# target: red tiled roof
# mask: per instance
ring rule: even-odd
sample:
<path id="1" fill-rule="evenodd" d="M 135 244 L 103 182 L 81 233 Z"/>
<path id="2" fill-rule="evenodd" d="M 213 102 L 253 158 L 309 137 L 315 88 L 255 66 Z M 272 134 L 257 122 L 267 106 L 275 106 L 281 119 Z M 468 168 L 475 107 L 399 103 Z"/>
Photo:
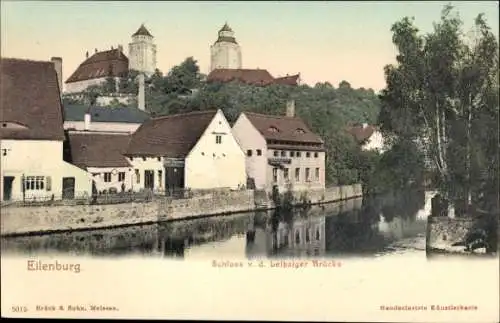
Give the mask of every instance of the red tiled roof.
<path id="1" fill-rule="evenodd" d="M 299 74 L 295 74 L 297 75 L 287 76 L 283 77 L 275 78 L 275 82 L 276 84 L 291 85 L 296 85 L 298 84 L 298 80 L 300 76 Z"/>
<path id="2" fill-rule="evenodd" d="M 364 141 L 370 138 L 373 134 L 378 128 L 374 126 L 368 125 L 365 128 L 361 125 L 357 126 L 351 126 L 347 127 L 347 132 L 354 136 L 357 141 L 360 142 Z"/>
<path id="3" fill-rule="evenodd" d="M 126 154 L 132 156 L 163 156 L 171 158 L 185 158 L 197 142 L 214 117 L 217 111 L 211 110 L 209 111 L 198 111 L 189 113 L 166 116 L 152 119 L 145 121 L 136 131 L 133 135 L 128 149 Z"/>
<path id="4" fill-rule="evenodd" d="M 227 82 L 236 81 L 248 84 L 259 85 L 266 85 L 274 83 L 274 79 L 272 76 L 267 70 L 255 69 L 216 69 L 211 71 L 207 77 L 207 82 Z"/>
<path id="5" fill-rule="evenodd" d="M 82 168 L 91 167 L 129 167 L 130 164 L 124 155 L 130 140 L 130 135 L 118 134 L 86 133 L 70 133 L 68 135 L 70 151 L 71 151 L 71 162 L 75 165 Z"/>
<path id="6" fill-rule="evenodd" d="M 207 77 L 207 82 L 220 82 L 224 83 L 234 81 L 240 82 L 242 83 L 255 85 L 264 86 L 272 84 L 278 84 L 297 85 L 297 81 L 300 75 L 288 76 L 275 79 L 267 70 L 257 69 L 215 69 L 209 73 Z"/>
<path id="7" fill-rule="evenodd" d="M 147 36 L 154 37 L 151 34 L 144 25 L 145 24 L 141 24 L 141 26 L 139 28 L 132 36 Z"/>
<path id="8" fill-rule="evenodd" d="M 64 140 L 63 119 L 63 113 L 57 76 L 53 63 L 18 59 L 3 58 L 0 64 L 1 77 L 0 88 L 0 120 L 2 124 L 0 131 L 0 138 L 5 139 L 57 140 Z"/>
<path id="9" fill-rule="evenodd" d="M 274 141 L 286 143 L 286 142 L 295 143 L 323 144 L 323 140 L 317 135 L 310 130 L 303 120 L 297 117 L 276 116 L 270 115 L 260 114 L 249 112 L 244 112 L 245 115 L 254 126 L 264 137 L 268 141 Z"/>
<path id="10" fill-rule="evenodd" d="M 96 53 L 84 61 L 66 81 L 66 83 L 69 83 L 98 78 L 109 77 L 121 77 L 127 75 L 128 72 L 129 60 L 119 48 Z"/>

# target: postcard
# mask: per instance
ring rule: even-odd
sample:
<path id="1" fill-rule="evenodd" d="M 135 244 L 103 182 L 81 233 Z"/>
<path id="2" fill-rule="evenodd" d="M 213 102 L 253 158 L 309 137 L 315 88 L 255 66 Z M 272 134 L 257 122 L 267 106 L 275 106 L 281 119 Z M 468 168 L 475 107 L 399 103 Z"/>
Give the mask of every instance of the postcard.
<path id="1" fill-rule="evenodd" d="M 1 79 L 0 88 L 1 314 L 9 318 L 75 318 L 383 322 L 499 322 L 499 87 L 499 35 L 498 2 L 229 2 L 3 1 L 1 8 Z"/>

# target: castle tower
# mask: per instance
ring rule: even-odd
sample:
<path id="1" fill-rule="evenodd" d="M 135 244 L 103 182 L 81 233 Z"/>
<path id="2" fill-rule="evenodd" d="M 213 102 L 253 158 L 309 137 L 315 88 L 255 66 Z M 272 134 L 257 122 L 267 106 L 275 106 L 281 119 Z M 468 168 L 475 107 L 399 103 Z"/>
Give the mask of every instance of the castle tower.
<path id="1" fill-rule="evenodd" d="M 242 69 L 242 61 L 241 48 L 237 43 L 234 34 L 233 30 L 226 24 L 218 31 L 218 38 L 215 42 L 211 47 L 211 61 L 210 72 L 216 69 Z"/>
<path id="2" fill-rule="evenodd" d="M 129 70 L 135 70 L 143 73 L 149 76 L 153 74 L 156 68 L 156 46 L 153 42 L 153 37 L 142 23 L 139 28 L 132 36 L 132 41 L 129 45 Z"/>

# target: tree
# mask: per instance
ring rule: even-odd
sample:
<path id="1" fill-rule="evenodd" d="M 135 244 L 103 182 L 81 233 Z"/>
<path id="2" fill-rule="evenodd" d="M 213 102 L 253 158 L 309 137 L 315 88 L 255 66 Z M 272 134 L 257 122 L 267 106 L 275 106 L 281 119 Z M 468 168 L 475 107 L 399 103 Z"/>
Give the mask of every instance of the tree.
<path id="1" fill-rule="evenodd" d="M 480 14 L 475 21 L 474 34 L 469 40 L 463 36 L 462 22 L 451 6 L 447 6 L 443 9 L 440 22 L 435 24 L 433 32 L 421 36 L 412 19 L 406 17 L 392 26 L 393 41 L 399 52 L 396 65 L 390 65 L 385 67 L 386 86 L 380 97 L 382 104 L 380 120 L 384 134 L 389 140 L 422 143 L 423 153 L 431 157 L 439 175 L 439 189 L 443 196 L 451 200 L 459 214 L 464 214 L 466 205 L 470 204 L 472 195 L 480 196 L 485 193 L 477 191 L 482 184 L 476 180 L 479 173 L 487 171 L 489 175 L 496 165 L 483 163 L 485 159 L 495 160 L 494 141 L 498 142 L 498 130 L 487 118 L 498 120 L 498 42 Z M 490 139 L 484 138 L 480 133 L 487 127 L 497 132 Z M 477 138 L 483 138 L 486 142 L 481 142 Z M 482 163 L 477 159 L 483 156 Z"/>

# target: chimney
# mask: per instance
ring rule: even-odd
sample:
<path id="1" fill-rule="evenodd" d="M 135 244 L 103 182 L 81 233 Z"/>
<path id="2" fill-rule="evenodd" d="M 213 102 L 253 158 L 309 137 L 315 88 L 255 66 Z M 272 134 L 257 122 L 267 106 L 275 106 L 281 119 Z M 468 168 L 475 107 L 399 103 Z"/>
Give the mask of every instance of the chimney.
<path id="1" fill-rule="evenodd" d="M 90 57 L 89 56 L 89 52 L 87 50 L 86 54 L 86 58 Z"/>
<path id="2" fill-rule="evenodd" d="M 138 75 L 138 84 L 139 82 L 138 91 L 138 109 L 145 111 L 145 82 L 144 73 L 143 75 L 142 73 Z"/>
<path id="3" fill-rule="evenodd" d="M 63 91 L 62 70 L 62 58 L 60 57 L 52 57 L 51 60 L 53 62 L 55 70 L 56 70 L 57 78 L 60 92 L 61 96 Z"/>
<path id="4" fill-rule="evenodd" d="M 98 51 L 96 47 L 95 49 L 95 53 L 99 52 Z"/>
<path id="5" fill-rule="evenodd" d="M 366 123 L 362 123 L 363 130 L 364 129 L 369 125 Z"/>
<path id="6" fill-rule="evenodd" d="M 118 45 L 118 50 L 121 52 L 123 52 L 123 47 L 120 43 L 120 45 Z"/>
<path id="7" fill-rule="evenodd" d="M 294 117 L 295 115 L 295 101 L 293 100 L 288 100 L 286 104 L 286 116 L 289 117 Z"/>
<path id="8" fill-rule="evenodd" d="M 90 129 L 91 117 L 90 106 L 86 111 L 85 115 L 84 116 L 84 129 L 85 131 L 89 131 Z"/>

